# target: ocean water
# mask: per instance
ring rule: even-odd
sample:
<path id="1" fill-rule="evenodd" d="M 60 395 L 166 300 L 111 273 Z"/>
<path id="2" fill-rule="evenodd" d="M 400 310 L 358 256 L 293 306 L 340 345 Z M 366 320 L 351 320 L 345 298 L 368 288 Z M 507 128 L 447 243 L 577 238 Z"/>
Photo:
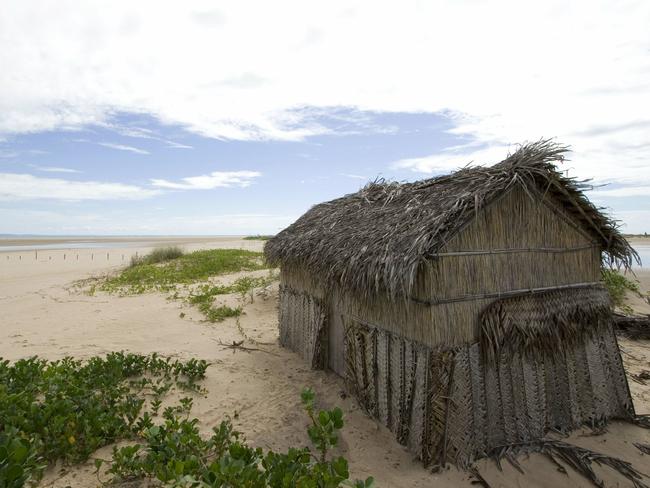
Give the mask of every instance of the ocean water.
<path id="1" fill-rule="evenodd" d="M 637 252 L 642 262 L 641 266 L 634 262 L 633 268 L 638 268 L 642 267 L 646 268 L 650 267 L 650 244 L 642 244 L 640 245 L 638 244 L 633 247 Z"/>

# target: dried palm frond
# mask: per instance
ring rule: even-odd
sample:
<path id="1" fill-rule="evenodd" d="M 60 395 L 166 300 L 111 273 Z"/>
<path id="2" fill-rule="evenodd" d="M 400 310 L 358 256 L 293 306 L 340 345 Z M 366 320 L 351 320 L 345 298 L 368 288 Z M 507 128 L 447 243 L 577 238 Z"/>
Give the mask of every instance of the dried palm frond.
<path id="1" fill-rule="evenodd" d="M 471 466 L 468 470 L 473 478 L 475 479 L 470 482 L 472 483 L 470 484 L 479 485 L 483 488 L 491 488 L 491 487 L 485 478 L 483 477 L 475 466 Z"/>
<path id="2" fill-rule="evenodd" d="M 631 418 L 630 421 L 636 425 L 645 428 L 650 429 L 650 414 L 639 414 L 641 415 L 636 415 Z"/>
<path id="3" fill-rule="evenodd" d="M 650 315 L 626 315 L 615 313 L 614 316 L 614 323 L 618 334 L 632 340 L 637 340 L 650 339 Z"/>
<path id="4" fill-rule="evenodd" d="M 481 315 L 481 349 L 489 361 L 493 362 L 503 353 L 563 355 L 565 350 L 570 350 L 574 345 L 582 342 L 591 335 L 599 333 L 603 327 L 609 326 L 611 314 L 609 294 L 602 286 L 569 290 L 561 290 L 504 299 L 495 302 L 486 308 Z"/>
<path id="5" fill-rule="evenodd" d="M 630 377 L 632 379 L 638 383 L 643 385 L 647 385 L 646 380 L 650 380 L 650 370 L 643 370 L 637 374 L 631 374 Z"/>
<path id="6" fill-rule="evenodd" d="M 636 447 L 642 452 L 645 454 L 650 454 L 650 444 L 640 443 L 633 443 L 635 447 Z"/>
<path id="7" fill-rule="evenodd" d="M 555 464 L 558 470 L 566 474 L 566 470 L 560 461 L 581 474 L 599 488 L 604 488 L 604 482 L 598 478 L 593 469 L 593 464 L 609 467 L 629 480 L 635 488 L 649 488 L 642 480 L 647 476 L 636 469 L 629 462 L 561 441 L 555 440 L 543 440 L 527 443 L 515 444 L 501 447 L 494 450 L 489 454 L 499 467 L 502 459 L 506 459 L 517 469 L 523 473 L 521 466 L 516 459 L 517 454 L 537 452 L 544 455 Z"/>

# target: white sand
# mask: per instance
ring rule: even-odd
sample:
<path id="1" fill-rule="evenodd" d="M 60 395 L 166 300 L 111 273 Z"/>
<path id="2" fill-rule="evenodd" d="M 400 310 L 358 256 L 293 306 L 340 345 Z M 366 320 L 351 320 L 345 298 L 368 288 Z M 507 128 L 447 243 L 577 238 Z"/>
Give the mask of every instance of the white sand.
<path id="1" fill-rule="evenodd" d="M 300 407 L 299 393 L 304 386 L 313 386 L 322 406 L 340 405 L 344 410 L 346 422 L 339 451 L 349 459 L 353 477 L 362 478 L 373 474 L 380 487 L 472 486 L 469 475 L 452 468 L 440 474 L 431 474 L 394 440 L 392 434 L 362 412 L 352 398 L 342 399 L 343 383 L 335 374 L 321 371 L 311 371 L 297 356 L 277 345 L 277 285 L 267 300 L 260 297 L 246 307 L 238 328 L 234 318 L 219 324 L 202 324 L 199 312 L 178 301 L 168 300 L 162 293 L 131 297 L 118 297 L 101 294 L 89 296 L 67 290 L 73 281 L 115 269 L 137 252 L 144 253 L 149 249 L 133 247 L 130 241 L 123 248 L 109 250 L 108 261 L 105 248 L 68 251 L 39 251 L 37 260 L 32 253 L 0 253 L 0 356 L 11 360 L 33 355 L 54 359 L 69 355 L 82 358 L 117 350 L 145 353 L 155 352 L 181 358 L 202 358 L 211 362 L 204 385 L 208 390 L 207 397 L 195 399 L 193 414 L 201 420 L 206 433 L 226 415 L 238 414 L 235 424 L 255 446 L 278 449 L 309 444 L 306 434 L 307 421 Z M 521 463 L 525 471 L 523 475 L 507 464 L 501 473 L 490 460 L 479 462 L 479 469 L 491 486 L 576 486 L 592 486 L 576 473 L 561 474 L 543 456 L 533 455 Z M 568 441 L 631 461 L 640 470 L 650 472 L 650 456 L 643 456 L 631 442 L 650 442 L 650 432 L 619 422 L 612 424 L 605 435 L 582 437 L 576 432 Z M 91 465 L 48 471 L 44 484 L 54 487 L 82 487 L 99 485 Z M 263 242 L 230 238 L 213 238 L 176 241 L 188 249 L 212 247 L 229 247 L 261 250 Z M 633 370 L 650 369 L 650 343 L 621 341 L 626 363 Z M 650 387 L 630 382 L 638 413 L 650 413 Z M 218 344 L 242 340 L 242 333 L 261 344 L 247 341 L 245 345 L 265 350 L 248 353 L 225 349 Z M 625 480 L 606 469 L 596 468 L 610 486 L 628 486 Z M 650 273 L 642 273 L 646 291 L 650 288 Z M 103 449 L 101 454 L 106 458 L 110 449 Z"/>

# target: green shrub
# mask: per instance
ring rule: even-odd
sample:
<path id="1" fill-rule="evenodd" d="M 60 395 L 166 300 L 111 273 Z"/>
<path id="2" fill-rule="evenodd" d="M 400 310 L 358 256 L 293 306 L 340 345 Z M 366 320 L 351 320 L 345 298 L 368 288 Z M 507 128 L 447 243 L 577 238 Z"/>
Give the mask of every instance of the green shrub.
<path id="1" fill-rule="evenodd" d="M 4 488 L 19 488 L 32 481 L 36 481 L 40 476 L 41 471 L 44 469 L 45 465 L 41 463 L 36 446 L 21 436 L 18 430 L 12 427 L 7 427 L 4 431 L 0 431 L 0 486 Z"/>
<path id="2" fill-rule="evenodd" d="M 136 255 L 131 257 L 130 267 L 146 264 L 155 264 L 170 261 L 179 258 L 184 255 L 184 251 L 180 247 L 174 246 L 172 247 L 158 248 L 153 250 L 151 253 L 141 256 Z"/>
<path id="3" fill-rule="evenodd" d="M 234 308 L 224 305 L 214 307 L 211 303 L 204 302 L 199 305 L 199 309 L 203 314 L 208 322 L 214 323 L 221 322 L 227 318 L 240 316 L 243 308 L 239 307 Z"/>
<path id="4" fill-rule="evenodd" d="M 152 478 L 173 486 L 193 487 L 302 488 L 335 488 L 343 485 L 358 488 L 372 488 L 375 482 L 371 477 L 363 481 L 350 482 L 347 459 L 340 457 L 328 459 L 328 451 L 338 443 L 338 434 L 343 425 L 343 415 L 340 409 L 316 411 L 314 405 L 315 396 L 311 389 L 305 389 L 302 394 L 303 405 L 311 421 L 309 436 L 319 455 L 314 457 L 309 448 L 290 448 L 286 453 L 264 452 L 259 448 L 249 447 L 240 433 L 234 430 L 230 420 L 223 421 L 206 440 L 199 432 L 197 419 L 182 418 L 175 412 L 167 410 L 163 424 L 150 427 L 143 432 L 143 443 L 114 449 L 111 463 L 108 471 L 113 477 L 112 482 Z"/>
<path id="5" fill-rule="evenodd" d="M 84 362 L 68 358 L 51 362 L 35 357 L 14 362 L 0 360 L 0 480 L 14 480 L 8 486 L 20 486 L 28 480 L 38 480 L 45 464 L 59 460 L 70 463 L 85 461 L 96 449 L 121 439 L 130 438 L 151 424 L 151 415 L 142 413 L 147 395 L 157 402 L 174 386 L 199 391 L 197 381 L 203 378 L 208 365 L 205 361 L 192 360 L 185 362 L 163 359 L 155 355 L 145 356 L 120 352 L 92 358 Z"/>
<path id="6" fill-rule="evenodd" d="M 80 361 L 69 358 L 51 362 L 35 357 L 14 362 L 0 360 L 0 488 L 18 488 L 38 482 L 47 464 L 57 461 L 76 463 L 88 460 L 98 448 L 122 439 L 136 440 L 136 444 L 113 448 L 111 460 L 93 459 L 98 472 L 106 463 L 111 482 L 146 479 L 178 487 L 286 488 L 293 487 L 305 488 L 351 486 L 358 488 L 373 487 L 373 478 L 350 483 L 347 459 L 342 457 L 328 458 L 329 449 L 337 445 L 339 432 L 343 425 L 343 414 L 339 408 L 316 411 L 314 391 L 306 388 L 302 394 L 303 405 L 311 421 L 308 434 L 319 456 L 314 456 L 309 448 L 290 448 L 285 454 L 249 447 L 241 434 L 235 431 L 229 418 L 219 424 L 208 439 L 200 435 L 198 419 L 189 417 L 193 401 L 191 397 L 181 398 L 178 404 L 165 407 L 161 422 L 156 422 L 162 399 L 174 386 L 192 391 L 201 391 L 197 382 L 204 378 L 208 363 L 198 360 L 181 361 L 119 352 Z"/>
<path id="7" fill-rule="evenodd" d="M 624 308 L 626 307 L 624 303 L 626 291 L 630 291 L 637 294 L 640 294 L 640 290 L 637 282 L 632 281 L 614 269 L 602 268 L 601 272 L 602 280 L 608 291 L 611 297 L 613 305 L 620 308 Z"/>

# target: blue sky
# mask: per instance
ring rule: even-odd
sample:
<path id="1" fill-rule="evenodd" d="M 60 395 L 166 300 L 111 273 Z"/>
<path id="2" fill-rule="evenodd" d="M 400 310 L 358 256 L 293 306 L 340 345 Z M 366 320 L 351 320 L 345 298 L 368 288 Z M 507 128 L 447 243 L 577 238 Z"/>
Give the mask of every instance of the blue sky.
<path id="1" fill-rule="evenodd" d="M 32 185 L 47 187 L 41 194 L 21 197 L 21 189 L 0 197 L 3 233 L 106 233 L 110 234 L 139 233 L 225 234 L 229 233 L 274 232 L 286 226 L 312 205 L 357 190 L 368 181 L 379 177 L 410 181 L 419 177 L 411 169 L 396 167 L 395 163 L 408 158 L 425 156 L 461 142 L 464 138 L 445 133 L 452 125 L 446 117 L 434 114 L 386 114 L 364 113 L 349 109 L 337 109 L 337 120 L 324 115 L 319 122 L 333 130 L 331 134 L 315 136 L 299 141 L 235 141 L 214 139 L 191 133 L 178 126 L 161 124 L 154 118 L 146 115 L 118 114 L 108 124 L 14 136 L 0 144 L 0 174 L 32 175 Z M 61 190 L 67 194 L 49 197 L 47 181 L 54 180 L 86 185 L 87 191 Z M 183 178 L 208 177 L 214 173 L 231 176 L 201 184 L 187 183 Z M 119 184 L 128 187 L 102 192 L 98 185 Z"/>
<path id="2" fill-rule="evenodd" d="M 575 150 L 565 168 L 576 177 L 592 180 L 598 187 L 589 196 L 623 222 L 625 232 L 650 232 L 650 39 L 650 6 L 648 2 L 529 2 L 499 1 L 488 4 L 474 0 L 427 2 L 331 2 L 315 5 L 289 1 L 259 2 L 253 9 L 238 2 L 159 2 L 15 0 L 0 11 L 0 173 L 0 233 L 57 234 L 240 234 L 277 232 L 314 204 L 353 191 L 376 176 L 399 180 L 414 180 L 448 172 L 469 162 L 493 165 L 520 143 L 551 136 Z"/>

